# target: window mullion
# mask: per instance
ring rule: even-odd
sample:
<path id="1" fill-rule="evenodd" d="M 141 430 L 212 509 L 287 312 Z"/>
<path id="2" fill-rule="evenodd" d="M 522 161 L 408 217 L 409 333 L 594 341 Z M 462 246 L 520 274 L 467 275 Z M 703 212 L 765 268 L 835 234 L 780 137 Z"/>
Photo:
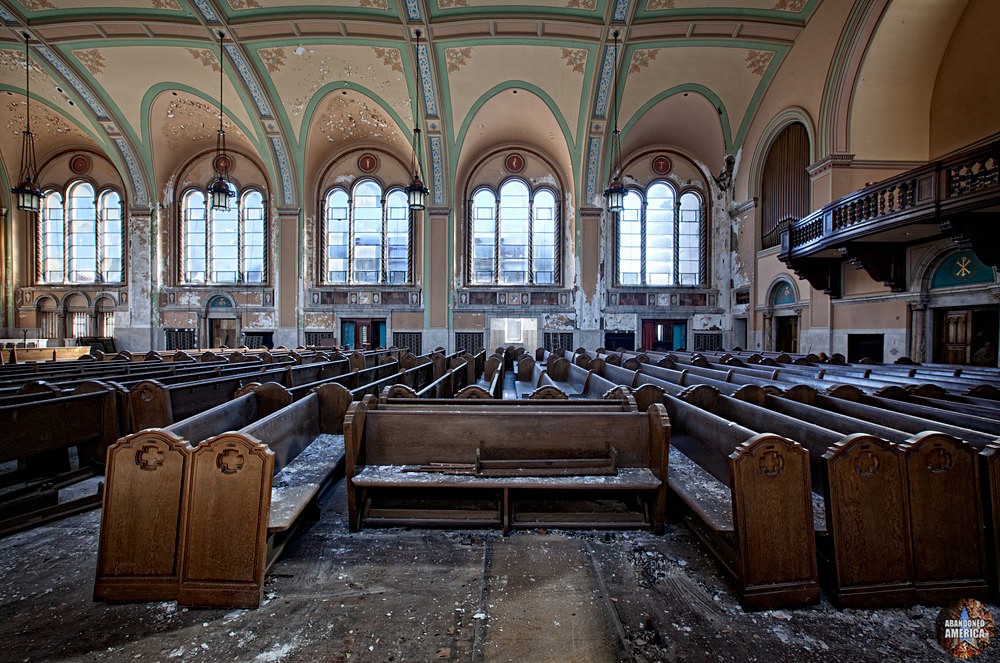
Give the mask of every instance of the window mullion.
<path id="1" fill-rule="evenodd" d="M 648 285 L 647 262 L 647 219 L 648 199 L 643 197 L 640 213 L 640 282 L 643 286 Z"/>
<path id="2" fill-rule="evenodd" d="M 346 284 L 352 284 L 355 282 L 354 277 L 354 260 L 355 238 L 355 202 L 353 196 L 348 198 L 348 244 L 347 249 Z"/>
<path id="3" fill-rule="evenodd" d="M 238 200 L 237 205 L 237 260 L 236 283 L 245 283 L 244 272 L 245 244 L 245 228 L 244 207 L 241 203 L 242 201 Z"/>
<path id="4" fill-rule="evenodd" d="M 681 281 L 680 270 L 680 230 L 681 220 L 680 216 L 681 202 L 681 195 L 675 195 L 675 203 L 673 213 L 674 216 L 673 225 L 674 232 L 672 257 L 672 270 L 674 274 L 674 285 L 680 285 Z"/>
<path id="5" fill-rule="evenodd" d="M 531 192 L 528 203 L 528 266 L 526 283 L 530 285 L 534 283 L 533 264 L 534 266 L 534 234 L 533 230 L 534 226 L 534 192 Z"/>
<path id="6" fill-rule="evenodd" d="M 104 279 L 103 269 L 104 265 L 104 252 L 103 229 L 104 223 L 102 211 L 100 204 L 100 196 L 95 198 L 94 208 L 95 206 L 95 257 L 96 261 L 95 270 L 95 282 L 103 283 Z"/>
<path id="7" fill-rule="evenodd" d="M 500 265 L 501 225 L 502 221 L 501 216 L 502 209 L 500 204 L 501 198 L 499 192 L 496 198 L 493 224 L 494 236 L 494 250 L 493 281 L 493 285 L 500 285 L 499 281 Z"/>
<path id="8" fill-rule="evenodd" d="M 381 226 L 381 240 L 380 253 L 381 257 L 378 283 L 383 284 L 388 283 L 388 261 L 389 257 L 388 242 L 389 237 L 388 230 L 388 217 L 386 203 L 386 198 L 384 195 L 380 200 Z"/>
<path id="9" fill-rule="evenodd" d="M 213 231 L 214 221 L 214 215 L 213 210 L 206 200 L 205 246 L 206 246 L 205 264 L 206 268 L 205 280 L 205 284 L 214 283 L 214 235 Z"/>

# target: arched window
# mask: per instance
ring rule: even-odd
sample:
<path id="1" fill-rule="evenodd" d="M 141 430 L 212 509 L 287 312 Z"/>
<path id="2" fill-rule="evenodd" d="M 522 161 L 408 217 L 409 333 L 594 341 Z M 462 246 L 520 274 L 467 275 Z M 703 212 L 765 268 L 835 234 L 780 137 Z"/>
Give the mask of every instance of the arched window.
<path id="1" fill-rule="evenodd" d="M 376 180 L 362 179 L 356 183 L 350 191 L 340 187 L 331 188 L 325 196 L 324 211 L 324 226 L 323 281 L 327 284 L 374 284 L 405 285 L 411 283 L 412 223 L 405 191 L 400 187 L 391 188 L 384 196 L 382 187 Z"/>
<path id="2" fill-rule="evenodd" d="M 38 230 L 38 241 L 41 248 L 38 280 L 42 283 L 117 283 L 122 281 L 123 241 L 122 204 L 120 194 L 112 189 L 104 189 L 97 195 L 91 183 L 79 181 L 70 184 L 65 199 L 60 191 L 50 190 L 44 194 Z"/>
<path id="3" fill-rule="evenodd" d="M 672 185 L 663 181 L 650 184 L 645 190 L 630 189 L 625 197 L 623 211 L 618 214 L 616 239 L 617 255 L 617 286 L 654 286 L 699 285 L 704 282 L 702 247 L 704 241 L 703 214 L 704 203 L 700 195 L 690 190 L 678 197 Z"/>
<path id="4" fill-rule="evenodd" d="M 184 195 L 182 206 L 182 233 L 183 281 L 190 284 L 230 284 L 235 283 L 260 284 L 266 282 L 266 249 L 267 227 L 264 195 L 258 189 L 248 188 L 240 194 L 230 182 L 230 189 L 239 204 L 224 210 L 209 209 L 204 191 L 192 190 Z"/>
<path id="5" fill-rule="evenodd" d="M 469 206 L 468 236 L 469 240 L 469 282 L 473 285 L 557 285 L 561 279 L 560 270 L 559 241 L 561 226 L 557 193 L 549 188 L 530 188 L 523 180 L 508 180 L 499 188 L 499 196 L 491 189 L 483 187 L 475 191 Z"/>

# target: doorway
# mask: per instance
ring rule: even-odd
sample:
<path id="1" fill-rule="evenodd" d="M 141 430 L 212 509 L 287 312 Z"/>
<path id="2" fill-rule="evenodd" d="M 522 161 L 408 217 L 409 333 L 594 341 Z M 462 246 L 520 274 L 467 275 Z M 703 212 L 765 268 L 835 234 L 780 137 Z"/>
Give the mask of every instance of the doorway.
<path id="1" fill-rule="evenodd" d="M 385 347 L 386 333 L 386 319 L 368 319 L 342 319 L 341 324 L 341 344 L 349 349 L 364 350 L 371 350 L 381 347 Z"/>
<path id="2" fill-rule="evenodd" d="M 686 342 L 687 320 L 642 320 L 642 347 L 652 351 L 663 352 L 676 350 L 681 351 L 686 349 Z"/>
<path id="3" fill-rule="evenodd" d="M 237 347 L 239 338 L 239 326 L 237 318 L 209 318 L 209 336 L 211 343 L 211 347 L 219 348 L 224 346 L 228 348 Z"/>
<path id="4" fill-rule="evenodd" d="M 934 361 L 944 363 L 997 366 L 997 349 L 1000 332 L 1000 311 L 995 307 L 978 308 L 943 309 L 935 311 L 934 332 L 935 343 Z"/>
<path id="5" fill-rule="evenodd" d="M 794 315 L 788 316 L 775 316 L 774 320 L 775 332 L 775 351 L 781 352 L 794 353 L 798 353 L 798 316 Z"/>

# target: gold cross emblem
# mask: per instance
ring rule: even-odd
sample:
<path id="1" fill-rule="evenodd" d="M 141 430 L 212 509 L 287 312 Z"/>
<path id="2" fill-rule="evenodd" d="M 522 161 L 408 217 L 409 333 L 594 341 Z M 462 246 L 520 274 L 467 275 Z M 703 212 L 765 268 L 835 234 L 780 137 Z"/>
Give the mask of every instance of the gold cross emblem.
<path id="1" fill-rule="evenodd" d="M 960 278 L 969 277 L 972 273 L 972 268 L 971 270 L 972 262 L 966 255 L 961 257 L 956 260 L 956 277 Z"/>

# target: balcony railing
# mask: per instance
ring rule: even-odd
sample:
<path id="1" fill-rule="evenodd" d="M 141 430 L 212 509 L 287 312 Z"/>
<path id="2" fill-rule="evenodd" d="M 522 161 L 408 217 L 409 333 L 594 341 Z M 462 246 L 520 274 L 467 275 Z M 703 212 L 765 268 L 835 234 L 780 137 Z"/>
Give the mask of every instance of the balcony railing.
<path id="1" fill-rule="evenodd" d="M 1000 139 L 986 145 L 969 149 L 944 160 L 932 162 L 862 189 L 829 204 L 782 230 L 779 258 L 787 263 L 843 246 L 847 243 L 910 224 L 921 223 L 942 223 L 955 216 L 1000 204 Z"/>

